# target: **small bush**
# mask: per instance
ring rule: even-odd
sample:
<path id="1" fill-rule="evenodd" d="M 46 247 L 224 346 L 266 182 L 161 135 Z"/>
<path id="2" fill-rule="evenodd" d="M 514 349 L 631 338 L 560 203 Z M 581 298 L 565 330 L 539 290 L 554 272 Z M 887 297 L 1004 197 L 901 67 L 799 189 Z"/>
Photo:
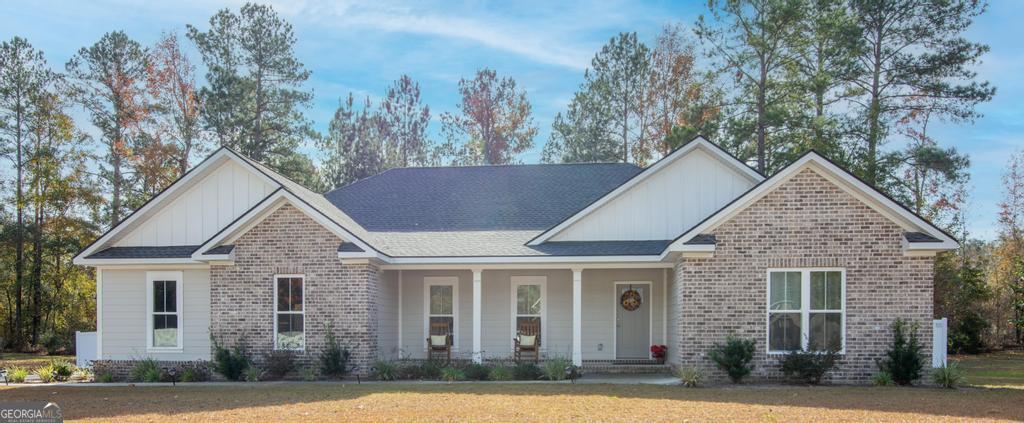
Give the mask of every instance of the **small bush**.
<path id="1" fill-rule="evenodd" d="M 420 378 L 427 380 L 435 380 L 440 379 L 442 375 L 442 371 L 445 366 L 440 361 L 434 360 L 427 360 L 422 363 L 420 367 Z"/>
<path id="2" fill-rule="evenodd" d="M 40 379 L 44 383 L 50 383 L 54 381 L 54 375 L 55 371 L 51 364 L 46 365 L 36 369 L 36 374 Z"/>
<path id="3" fill-rule="evenodd" d="M 228 380 L 235 381 L 243 380 L 245 370 L 250 366 L 251 361 L 248 356 L 245 349 L 244 343 L 240 343 L 232 349 L 227 348 L 221 345 L 217 342 L 214 342 L 214 369 Z"/>
<path id="4" fill-rule="evenodd" d="M 318 380 L 319 376 L 315 368 L 309 367 L 310 368 L 305 368 L 301 371 L 301 375 L 304 381 L 314 381 Z"/>
<path id="5" fill-rule="evenodd" d="M 448 366 L 441 369 L 441 380 L 448 382 L 452 382 L 464 380 L 466 377 L 465 373 L 460 369 L 456 367 L 452 366 Z"/>
<path id="6" fill-rule="evenodd" d="M 373 375 L 376 380 L 383 381 L 390 381 L 398 379 L 399 366 L 391 360 L 376 360 L 373 365 Z"/>
<path id="7" fill-rule="evenodd" d="M 248 366 L 244 372 L 245 382 L 257 382 L 262 380 L 265 372 L 261 369 L 255 366 Z"/>
<path id="8" fill-rule="evenodd" d="M 92 369 L 88 368 L 80 368 L 76 367 L 74 372 L 72 376 L 73 379 L 88 381 L 94 379 L 94 375 Z"/>
<path id="9" fill-rule="evenodd" d="M 130 377 L 132 381 L 141 382 L 160 382 L 163 374 L 156 359 L 148 358 L 136 362 L 130 373 Z"/>
<path id="10" fill-rule="evenodd" d="M 422 366 L 416 363 L 406 362 L 398 365 L 397 374 L 397 379 L 414 380 L 418 380 L 423 379 L 423 373 Z"/>
<path id="11" fill-rule="evenodd" d="M 69 361 L 64 359 L 52 359 L 49 364 L 54 370 L 53 376 L 54 380 L 59 382 L 68 381 L 74 373 L 77 367 Z"/>
<path id="12" fill-rule="evenodd" d="M 464 370 L 465 375 L 467 380 L 480 380 L 478 381 L 488 380 L 490 374 L 491 368 L 490 366 L 480 363 L 470 363 Z"/>
<path id="13" fill-rule="evenodd" d="M 953 361 L 948 363 L 946 366 L 933 369 L 932 374 L 933 380 L 936 384 L 945 388 L 951 389 L 955 388 L 961 384 L 963 380 L 963 373 L 960 368 L 958 362 Z"/>
<path id="14" fill-rule="evenodd" d="M 334 333 L 332 324 L 328 323 L 326 326 L 326 341 L 327 347 L 320 353 L 320 374 L 326 377 L 341 379 L 350 371 L 349 363 L 351 356 L 349 349 L 341 344 L 337 339 Z"/>
<path id="15" fill-rule="evenodd" d="M 104 373 L 98 374 L 94 380 L 97 382 L 104 383 L 110 383 L 114 382 L 114 376 L 112 373 L 106 372 L 108 373 Z"/>
<path id="16" fill-rule="evenodd" d="M 679 379 L 684 387 L 698 387 L 703 381 L 704 375 L 702 370 L 695 366 L 680 366 L 675 369 L 675 376 Z"/>
<path id="17" fill-rule="evenodd" d="M 15 383 L 24 383 L 29 373 L 28 369 L 21 367 L 12 367 L 7 369 L 7 377 L 10 382 Z"/>
<path id="18" fill-rule="evenodd" d="M 535 380 L 539 379 L 543 376 L 543 372 L 535 363 L 523 362 L 515 365 L 512 370 L 513 375 L 516 380 Z"/>
<path id="19" fill-rule="evenodd" d="M 512 369 L 506 366 L 501 365 L 491 368 L 487 379 L 494 381 L 508 381 L 513 379 L 514 375 Z"/>
<path id="20" fill-rule="evenodd" d="M 822 352 L 798 351 L 793 351 L 785 355 L 781 360 L 781 370 L 786 376 L 799 381 L 810 384 L 815 385 L 820 383 L 825 374 L 837 367 L 840 357 L 837 351 L 830 350 Z"/>
<path id="21" fill-rule="evenodd" d="M 917 323 L 909 323 L 902 319 L 896 319 L 891 326 L 893 337 L 892 344 L 886 353 L 885 358 L 878 363 L 880 370 L 889 373 L 896 384 L 901 385 L 909 385 L 921 377 L 924 361 L 921 352 L 923 347 L 919 344 L 917 333 L 918 327 Z"/>
<path id="22" fill-rule="evenodd" d="M 61 353 L 65 353 L 72 352 L 74 343 L 72 338 L 69 337 L 56 332 L 47 332 L 41 337 L 40 344 L 46 350 L 47 354 L 54 355 Z"/>
<path id="23" fill-rule="evenodd" d="M 182 366 L 180 372 L 180 381 L 185 382 L 203 382 L 209 380 L 210 376 L 209 371 L 209 367 L 206 362 L 200 362 L 196 363 L 188 363 Z"/>
<path id="24" fill-rule="evenodd" d="M 274 350 L 267 353 L 264 357 L 264 365 L 266 368 L 266 376 L 272 380 L 276 380 L 284 378 L 287 374 L 293 371 L 295 367 L 294 352 L 285 350 Z"/>
<path id="25" fill-rule="evenodd" d="M 722 370 L 726 372 L 733 383 L 738 383 L 754 369 L 751 363 L 753 359 L 756 343 L 755 339 L 743 339 L 730 334 L 727 338 L 725 345 L 716 344 L 709 353 L 711 360 Z"/>
<path id="26" fill-rule="evenodd" d="M 875 386 L 891 386 L 895 384 L 891 375 L 888 372 L 882 371 L 875 374 L 872 378 L 872 384 Z"/>
<path id="27" fill-rule="evenodd" d="M 555 357 L 544 362 L 542 369 L 543 369 L 544 377 L 553 381 L 558 381 L 566 379 L 566 368 L 572 365 L 571 361 L 568 359 L 560 357 Z"/>

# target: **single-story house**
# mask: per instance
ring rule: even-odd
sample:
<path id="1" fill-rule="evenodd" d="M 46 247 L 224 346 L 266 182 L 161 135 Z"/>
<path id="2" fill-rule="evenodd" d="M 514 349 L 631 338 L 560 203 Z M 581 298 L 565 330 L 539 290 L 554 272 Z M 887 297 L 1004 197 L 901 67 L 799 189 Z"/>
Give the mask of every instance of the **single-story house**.
<path id="1" fill-rule="evenodd" d="M 810 151 L 774 175 L 764 176 L 709 141 L 699 137 L 645 168 L 619 163 L 553 164 L 407 168 L 393 169 L 320 195 L 227 148 L 219 149 L 76 256 L 74 263 L 97 268 L 97 357 L 117 366 L 147 357 L 172 363 L 211 359 L 212 339 L 229 346 L 243 341 L 255 357 L 276 349 L 294 350 L 301 360 L 313 361 L 324 346 L 328 329 L 350 347 L 360 372 L 368 372 L 374 359 L 424 358 L 445 341 L 452 357 L 480 361 L 513 357 L 518 337 L 529 330 L 542 358 L 563 357 L 580 366 L 653 365 L 651 345 L 666 345 L 668 364 L 702 366 L 711 377 L 722 377 L 708 358 L 708 350 L 731 334 L 757 340 L 755 378 L 778 377 L 778 357 L 786 351 L 836 349 L 844 355 L 833 381 L 868 381 L 891 338 L 889 325 L 899 317 L 919 324 L 926 355 L 930 355 L 934 256 L 958 245 L 949 235 L 816 152 Z"/>

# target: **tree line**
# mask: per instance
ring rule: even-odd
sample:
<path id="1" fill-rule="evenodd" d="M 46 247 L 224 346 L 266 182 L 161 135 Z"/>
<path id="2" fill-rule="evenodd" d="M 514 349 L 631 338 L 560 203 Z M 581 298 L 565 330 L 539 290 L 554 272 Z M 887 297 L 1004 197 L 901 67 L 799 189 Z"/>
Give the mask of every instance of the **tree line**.
<path id="1" fill-rule="evenodd" d="M 216 12 L 203 26 L 187 25 L 184 36 L 165 32 L 155 44 L 146 46 L 115 30 L 80 50 L 57 72 L 27 40 L 17 37 L 0 44 L 0 152 L 12 165 L 3 182 L 2 241 L 0 246 L 3 330 L 5 347 L 66 349 L 74 330 L 93 325 L 95 287 L 88 271 L 69 263 L 72 255 L 180 176 L 215 146 L 228 146 L 311 188 L 326 191 L 396 167 L 519 163 L 522 154 L 535 148 L 538 129 L 526 91 L 512 78 L 485 67 L 458 82 L 458 107 L 439 116 L 440 129 L 431 131 L 431 108 L 422 101 L 419 83 L 406 74 L 394 81 L 378 99 L 343 96 L 324 134 L 316 131 L 306 115 L 314 94 L 306 85 L 311 73 L 295 55 L 297 38 L 290 24 L 267 5 L 249 4 Z M 987 5 L 975 0 L 711 0 L 705 13 L 689 27 L 668 22 L 648 46 L 635 32 L 615 35 L 595 54 L 566 110 L 556 115 L 541 155 L 544 162 L 627 162 L 646 166 L 701 133 L 764 173 L 770 175 L 809 149 L 817 150 L 964 240 L 962 250 L 942 256 L 936 266 L 936 311 L 952 315 L 956 329 L 966 321 L 988 334 L 1024 326 L 1020 255 L 1022 162 L 1010 167 L 1000 240 L 992 243 L 968 242 L 964 219 L 970 159 L 953 148 L 943 148 L 928 130 L 933 122 L 971 123 L 980 116 L 975 106 L 991 99 L 996 90 L 972 70 L 989 48 L 963 35 Z M 981 303 L 993 311 L 964 318 Z M 73 111 L 84 111 L 89 125 L 72 120 Z M 315 160 L 300 152 L 310 146 L 321 152 Z M 194 46 L 200 57 L 189 57 L 185 43 Z M 903 142 L 900 148 L 887 148 L 895 139 Z M 206 74 L 196 74 L 201 61 Z"/>

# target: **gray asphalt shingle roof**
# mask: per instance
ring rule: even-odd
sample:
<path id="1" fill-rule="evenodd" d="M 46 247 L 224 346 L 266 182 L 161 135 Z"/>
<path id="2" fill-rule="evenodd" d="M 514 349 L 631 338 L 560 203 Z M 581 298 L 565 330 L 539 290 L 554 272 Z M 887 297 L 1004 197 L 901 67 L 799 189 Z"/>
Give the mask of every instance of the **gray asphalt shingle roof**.
<path id="1" fill-rule="evenodd" d="M 631 164 L 604 163 L 598 164 L 523 165 L 411 168 L 393 169 L 327 193 L 327 199 L 370 232 L 490 231 L 545 230 L 577 212 L 640 172 L 641 168 Z"/>
<path id="2" fill-rule="evenodd" d="M 195 245 L 186 245 L 184 246 L 149 246 L 127 247 L 111 247 L 95 253 L 87 257 L 89 259 L 132 259 L 155 258 L 189 258 L 191 255 L 199 246 Z"/>

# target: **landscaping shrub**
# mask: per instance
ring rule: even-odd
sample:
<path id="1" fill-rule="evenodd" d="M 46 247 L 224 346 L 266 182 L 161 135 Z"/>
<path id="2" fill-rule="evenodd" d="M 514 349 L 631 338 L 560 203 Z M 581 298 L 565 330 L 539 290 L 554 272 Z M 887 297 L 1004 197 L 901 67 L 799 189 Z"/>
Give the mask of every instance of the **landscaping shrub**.
<path id="1" fill-rule="evenodd" d="M 947 364 L 946 366 L 933 369 L 933 380 L 936 384 L 945 388 L 953 389 L 960 385 L 963 380 L 963 374 L 959 366 L 958 362 L 952 361 Z"/>
<path id="2" fill-rule="evenodd" d="M 680 366 L 675 369 L 675 374 L 680 380 L 684 387 L 696 387 L 703 382 L 704 375 L 702 370 L 695 366 Z"/>
<path id="3" fill-rule="evenodd" d="M 94 376 L 92 369 L 81 367 L 83 368 L 76 367 L 72 376 L 73 379 L 88 381 L 93 380 Z"/>
<path id="4" fill-rule="evenodd" d="M 163 373 L 155 359 L 147 358 L 136 362 L 130 373 L 130 377 L 132 381 L 141 382 L 160 382 L 162 378 Z"/>
<path id="5" fill-rule="evenodd" d="M 53 369 L 52 365 L 48 364 L 47 365 L 40 367 L 36 369 L 36 374 L 40 379 L 44 383 L 49 383 L 54 381 L 54 374 L 55 370 Z"/>
<path id="6" fill-rule="evenodd" d="M 494 381 L 508 381 L 513 379 L 514 375 L 512 369 L 504 365 L 500 365 L 490 369 L 488 379 Z"/>
<path id="7" fill-rule="evenodd" d="M 542 368 L 544 375 L 548 380 L 557 381 L 566 379 L 566 368 L 572 365 L 571 361 L 568 359 L 560 357 L 555 357 L 545 361 Z"/>
<path id="8" fill-rule="evenodd" d="M 347 347 L 342 345 L 337 339 L 334 333 L 332 324 L 328 323 L 326 326 L 326 347 L 320 354 L 320 374 L 325 377 L 341 379 L 350 371 L 349 362 L 351 357 L 351 353 Z"/>
<path id="9" fill-rule="evenodd" d="M 374 362 L 372 370 L 373 370 L 373 375 L 376 380 L 385 381 L 389 381 L 396 380 L 399 375 L 399 367 L 395 362 L 381 359 Z"/>
<path id="10" fill-rule="evenodd" d="M 895 384 L 891 375 L 888 372 L 882 371 L 873 376 L 872 381 L 873 386 L 891 386 Z"/>
<path id="11" fill-rule="evenodd" d="M 24 383 L 29 373 L 28 369 L 21 367 L 12 367 L 7 369 L 7 377 L 10 382 L 15 383 Z"/>
<path id="12" fill-rule="evenodd" d="M 456 367 L 452 366 L 448 366 L 441 369 L 441 380 L 448 382 L 452 382 L 464 380 L 466 377 L 464 372 L 460 369 Z"/>
<path id="13" fill-rule="evenodd" d="M 242 341 L 232 349 L 227 348 L 214 341 L 214 369 L 228 380 L 235 381 L 243 380 L 245 370 L 249 367 L 251 361 L 246 352 L 244 343 Z"/>
<path id="14" fill-rule="evenodd" d="M 523 362 L 515 365 L 512 370 L 513 375 L 515 380 L 537 380 L 543 376 L 543 372 L 535 363 Z"/>
<path id="15" fill-rule="evenodd" d="M 781 360 L 781 370 L 788 377 L 806 383 L 814 385 L 819 384 L 824 375 L 828 372 L 838 367 L 840 357 L 837 351 L 830 350 L 822 352 L 798 351 L 793 351 L 785 355 Z"/>
<path id="16" fill-rule="evenodd" d="M 180 372 L 180 382 L 203 382 L 209 380 L 209 366 L 204 362 L 197 363 L 189 363 L 182 365 Z"/>
<path id="17" fill-rule="evenodd" d="M 472 363 L 467 365 L 464 371 L 466 379 L 471 380 L 480 380 L 478 381 L 488 380 L 490 374 L 491 368 L 490 366 L 480 363 Z"/>
<path id="18" fill-rule="evenodd" d="M 442 377 L 442 370 L 445 366 L 440 361 L 431 359 L 423 362 L 420 367 L 420 378 L 427 380 L 436 380 Z"/>
<path id="19" fill-rule="evenodd" d="M 66 359 L 52 359 L 49 364 L 53 370 L 53 379 L 56 381 L 61 382 L 69 380 L 76 370 L 76 366 Z"/>
<path id="20" fill-rule="evenodd" d="M 410 362 L 405 362 L 398 364 L 397 377 L 398 379 L 415 380 L 423 379 L 423 372 L 421 364 Z"/>
<path id="21" fill-rule="evenodd" d="M 244 372 L 245 382 L 257 382 L 263 379 L 264 371 L 258 367 L 249 365 Z"/>
<path id="22" fill-rule="evenodd" d="M 307 367 L 309 368 L 304 368 L 301 372 L 302 377 L 304 381 L 316 381 L 319 377 L 317 373 L 315 368 L 311 367 Z"/>
<path id="23" fill-rule="evenodd" d="M 276 380 L 284 378 L 287 374 L 293 371 L 295 367 L 294 352 L 285 350 L 273 350 L 264 355 L 264 366 L 266 369 L 266 376 L 272 380 Z"/>
<path id="24" fill-rule="evenodd" d="M 919 342 L 917 335 L 918 325 L 914 323 L 909 323 L 902 319 L 896 319 L 891 326 L 893 337 L 892 344 L 886 353 L 885 358 L 878 363 L 880 370 L 889 373 L 896 384 L 901 385 L 909 385 L 921 377 L 924 361 L 921 352 L 923 348 Z"/>
<path id="25" fill-rule="evenodd" d="M 756 345 L 755 339 L 744 339 L 729 334 L 724 345 L 716 344 L 709 353 L 711 360 L 722 370 L 726 372 L 733 383 L 738 383 L 753 370 L 752 362 Z"/>

